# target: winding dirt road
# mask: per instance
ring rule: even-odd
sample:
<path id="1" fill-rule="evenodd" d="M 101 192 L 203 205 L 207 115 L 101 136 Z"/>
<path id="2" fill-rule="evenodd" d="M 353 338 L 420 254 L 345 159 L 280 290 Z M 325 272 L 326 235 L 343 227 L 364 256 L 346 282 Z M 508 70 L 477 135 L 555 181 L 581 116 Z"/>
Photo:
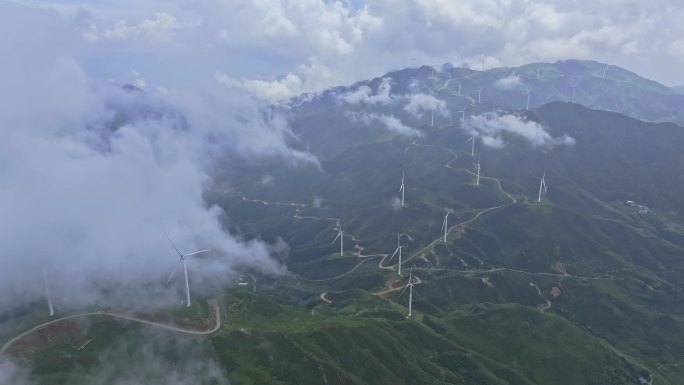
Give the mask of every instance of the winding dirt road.
<path id="1" fill-rule="evenodd" d="M 0 355 L 4 354 L 11 345 L 25 336 L 51 325 L 65 320 L 95 316 L 105 316 L 113 318 L 135 322 L 180 333 L 196 335 L 207 335 L 216 332 L 221 326 L 221 321 L 218 301 L 213 300 L 209 302 L 213 306 L 216 320 L 215 325 L 212 329 L 204 331 L 191 330 L 163 324 L 138 318 L 133 316 L 108 312 L 90 312 L 66 316 L 41 324 L 17 336 L 1 347 L 0 351 Z"/>

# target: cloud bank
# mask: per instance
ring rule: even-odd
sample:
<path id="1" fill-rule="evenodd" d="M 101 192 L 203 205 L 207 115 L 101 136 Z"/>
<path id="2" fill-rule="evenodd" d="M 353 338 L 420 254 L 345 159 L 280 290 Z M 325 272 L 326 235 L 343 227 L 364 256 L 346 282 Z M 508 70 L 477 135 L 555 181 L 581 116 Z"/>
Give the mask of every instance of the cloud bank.
<path id="1" fill-rule="evenodd" d="M 435 97 L 424 93 L 418 93 L 405 96 L 408 100 L 408 104 L 403 109 L 416 117 L 421 117 L 423 112 L 431 112 L 433 111 L 441 115 L 446 116 L 448 115 L 448 111 L 446 107 L 446 102 Z"/>
<path id="2" fill-rule="evenodd" d="M 368 105 L 389 105 L 395 101 L 391 95 L 391 78 L 387 77 L 382 79 L 375 93 L 367 85 L 362 85 L 355 90 L 343 94 L 339 96 L 339 99 L 349 104 L 355 105 L 359 104 Z"/>
<path id="3" fill-rule="evenodd" d="M 0 242 L 3 246 L 0 274 L 0 315 L 18 305 L 44 300 L 41 268 L 49 278 L 54 304 L 59 309 L 96 305 L 128 306 L 163 305 L 177 302 L 183 283 L 175 280 L 169 288 L 161 285 L 179 258 L 161 233 L 163 228 L 183 252 L 211 248 L 211 253 L 188 261 L 192 291 L 198 294 L 229 282 L 239 269 L 255 269 L 266 274 L 283 274 L 284 268 L 270 257 L 282 248 L 254 240 L 245 240 L 226 231 L 221 218 L 225 215 L 219 207 L 207 205 L 203 198 L 204 188 L 211 184 L 211 170 L 224 153 L 242 157 L 277 157 L 293 163 L 316 163 L 312 155 L 290 149 L 286 143 L 292 138 L 285 120 L 265 108 L 243 92 L 218 86 L 210 77 L 202 88 L 156 94 L 125 89 L 90 77 L 68 52 L 71 42 L 78 39 L 63 18 L 53 11 L 22 8 L 0 4 L 0 43 L 15 54 L 5 56 L 0 65 L 0 126 L 4 135 L 0 145 L 0 211 L 5 219 L 0 226 Z M 15 18 L 27 21 L 16 25 Z"/>
<path id="4" fill-rule="evenodd" d="M 361 122 L 366 125 L 371 125 L 375 123 L 379 123 L 384 128 L 396 134 L 411 138 L 422 137 L 423 133 L 418 130 L 405 125 L 400 119 L 391 114 L 373 113 L 353 113 L 349 115 L 353 121 Z"/>
<path id="5" fill-rule="evenodd" d="M 575 140 L 567 135 L 559 137 L 553 137 L 546 131 L 542 125 L 536 122 L 523 120 L 520 116 L 509 114 L 486 113 L 481 115 L 472 116 L 467 127 L 470 134 L 481 138 L 484 145 L 494 148 L 500 148 L 504 147 L 506 143 L 503 134 L 510 134 L 523 139 L 534 147 L 540 147 L 571 146 L 575 144 Z"/>
<path id="6" fill-rule="evenodd" d="M 493 86 L 501 90 L 509 91 L 514 89 L 522 85 L 521 79 L 518 75 L 512 74 L 508 76 L 497 80 L 493 84 Z"/>
<path id="7" fill-rule="evenodd" d="M 681 83 L 680 67 L 684 62 L 683 28 L 678 21 L 684 18 L 684 11 L 676 0 L 664 0 L 657 2 L 631 2 L 627 8 L 623 2 L 579 0 L 571 3 L 558 0 L 530 1 L 488 0 L 466 0 L 455 2 L 440 0 L 409 0 L 400 4 L 392 0 L 377 0 L 370 2 L 313 0 L 302 2 L 286 0 L 266 0 L 244 3 L 211 0 L 188 3 L 180 0 L 135 2 L 128 0 L 113 4 L 80 0 L 59 3 L 45 0 L 32 0 L 31 4 L 55 8 L 68 15 L 81 40 L 78 44 L 83 55 L 105 63 L 97 68 L 108 76 L 118 76 L 133 69 L 143 69 L 151 58 L 140 53 L 175 59 L 165 63 L 181 69 L 200 58 L 209 72 L 219 71 L 232 77 L 256 94 L 268 98 L 288 98 L 303 92 L 315 92 L 335 85 L 348 84 L 396 69 L 418 64 L 440 65 L 447 62 L 479 69 L 500 66 L 515 66 L 534 61 L 553 61 L 565 59 L 594 59 L 619 65 L 670 84 Z M 159 72 L 150 80 L 154 83 L 171 80 L 168 72 Z M 116 60 L 105 60 L 112 51 L 116 52 Z"/>

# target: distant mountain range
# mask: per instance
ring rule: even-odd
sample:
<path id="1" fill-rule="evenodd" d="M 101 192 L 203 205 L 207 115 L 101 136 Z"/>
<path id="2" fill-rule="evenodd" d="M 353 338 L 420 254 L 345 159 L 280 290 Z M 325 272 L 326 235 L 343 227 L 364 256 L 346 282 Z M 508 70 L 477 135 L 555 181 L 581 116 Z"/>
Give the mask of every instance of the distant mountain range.
<path id="1" fill-rule="evenodd" d="M 462 68 L 433 69 L 427 66 L 390 72 L 384 76 L 297 99 L 284 109 L 293 131 L 292 145 L 317 155 L 321 166 L 284 164 L 281 160 L 248 161 L 232 158 L 216 170 L 217 184 L 204 193 L 208 203 L 218 205 L 226 212 L 226 227 L 247 239 L 260 238 L 273 243 L 284 240 L 289 247 L 279 256 L 291 275 L 277 279 L 256 277 L 253 286 L 231 289 L 220 295 L 226 325 L 211 340 L 213 349 L 233 384 L 376 384 L 609 385 L 638 384 L 679 385 L 684 375 L 684 151 L 684 95 L 623 69 L 591 61 L 565 61 L 479 71 Z M 65 370 L 58 354 L 44 354 L 39 362 L 46 380 Z M 411 274 L 414 280 L 412 315 L 407 319 L 408 293 L 400 294 Z M 98 341 L 79 354 L 96 356 L 105 344 Z M 340 224 L 344 233 L 344 254 L 333 240 Z M 398 275 L 398 254 L 391 257 L 401 241 L 403 275 Z M 404 175 L 406 202 L 402 208 L 398 190 Z M 442 223 L 449 212 L 445 242 Z"/>

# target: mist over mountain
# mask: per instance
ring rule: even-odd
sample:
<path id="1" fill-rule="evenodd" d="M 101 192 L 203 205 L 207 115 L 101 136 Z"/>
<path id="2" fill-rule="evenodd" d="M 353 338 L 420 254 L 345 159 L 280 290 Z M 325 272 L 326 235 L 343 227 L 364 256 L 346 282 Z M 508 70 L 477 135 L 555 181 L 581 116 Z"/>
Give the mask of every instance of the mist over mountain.
<path id="1" fill-rule="evenodd" d="M 117 4 L 12 0 L 0 4 L 0 136 L 0 245 L 0 385 L 183 384 L 304 384 L 679 385 L 684 371 L 684 96 L 677 85 L 684 49 L 676 21 L 684 14 L 673 1 L 640 4 L 481 1 L 335 2 L 154 2 Z"/>

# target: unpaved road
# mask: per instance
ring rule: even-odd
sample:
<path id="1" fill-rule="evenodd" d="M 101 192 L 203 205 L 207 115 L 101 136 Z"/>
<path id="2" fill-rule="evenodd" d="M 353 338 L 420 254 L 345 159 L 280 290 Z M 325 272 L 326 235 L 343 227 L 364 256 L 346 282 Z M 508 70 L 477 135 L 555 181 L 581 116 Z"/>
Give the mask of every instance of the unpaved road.
<path id="1" fill-rule="evenodd" d="M 213 306 L 216 318 L 215 326 L 212 329 L 204 331 L 191 330 L 163 324 L 138 318 L 133 316 L 108 312 L 93 312 L 71 315 L 52 320 L 37 326 L 17 336 L 5 344 L 0 350 L 0 355 L 4 354 L 11 345 L 25 336 L 51 325 L 65 320 L 72 319 L 95 316 L 105 316 L 117 319 L 131 321 L 168 330 L 175 332 L 196 335 L 207 335 L 215 332 L 221 327 L 221 321 L 219 307 L 217 301 L 213 300 L 209 302 Z"/>

